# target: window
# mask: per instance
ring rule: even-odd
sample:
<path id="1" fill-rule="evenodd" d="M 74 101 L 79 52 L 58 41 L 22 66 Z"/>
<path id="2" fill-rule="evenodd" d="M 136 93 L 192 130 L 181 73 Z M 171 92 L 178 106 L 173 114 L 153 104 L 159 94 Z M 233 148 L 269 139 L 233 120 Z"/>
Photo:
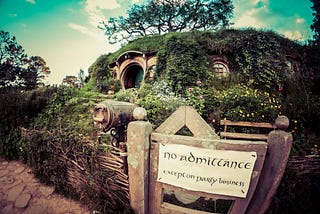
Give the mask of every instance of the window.
<path id="1" fill-rule="evenodd" d="M 229 68 L 228 67 L 224 62 L 220 61 L 215 61 L 213 65 L 213 70 L 215 75 L 219 76 L 223 76 L 224 77 L 228 76 L 229 72 Z"/>

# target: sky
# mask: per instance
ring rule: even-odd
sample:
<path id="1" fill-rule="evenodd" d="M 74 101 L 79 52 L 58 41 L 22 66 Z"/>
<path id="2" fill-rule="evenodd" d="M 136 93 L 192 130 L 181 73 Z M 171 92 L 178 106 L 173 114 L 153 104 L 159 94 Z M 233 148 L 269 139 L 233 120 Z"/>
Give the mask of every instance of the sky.
<path id="1" fill-rule="evenodd" d="M 84 70 L 86 74 L 89 67 L 100 55 L 115 52 L 121 46 L 109 44 L 103 30 L 96 28 L 102 20 L 106 21 L 111 17 L 125 16 L 127 11 L 131 5 L 141 2 L 143 0 L 0 0 L 0 30 L 9 32 L 11 36 L 15 36 L 18 42 L 25 50 L 28 56 L 41 56 L 47 63 L 52 73 L 47 77 L 46 84 L 60 84 L 65 76 L 70 75 L 77 76 L 80 70 Z M 310 0 L 233 0 L 234 9 L 233 28 L 243 28 L 250 27 L 267 30 L 272 30 L 291 39 L 304 42 L 312 38 L 312 32 L 310 28 L 313 19 Z"/>

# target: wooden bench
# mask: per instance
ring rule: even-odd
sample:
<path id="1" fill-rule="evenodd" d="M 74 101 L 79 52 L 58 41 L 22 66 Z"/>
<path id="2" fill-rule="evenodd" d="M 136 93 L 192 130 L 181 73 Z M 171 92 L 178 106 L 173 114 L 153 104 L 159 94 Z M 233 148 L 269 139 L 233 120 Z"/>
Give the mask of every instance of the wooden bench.
<path id="1" fill-rule="evenodd" d="M 268 138 L 268 133 L 264 134 L 253 134 L 245 133 L 233 132 L 229 132 L 228 133 L 227 128 L 231 126 L 236 127 L 245 127 L 256 128 L 260 128 L 271 129 L 275 129 L 275 125 L 271 123 L 261 122 L 257 122 L 237 121 L 232 121 L 224 119 L 220 121 L 220 125 L 224 127 L 223 131 L 219 133 L 221 137 L 226 139 L 228 138 L 233 139 L 237 139 L 256 140 L 267 140 Z"/>

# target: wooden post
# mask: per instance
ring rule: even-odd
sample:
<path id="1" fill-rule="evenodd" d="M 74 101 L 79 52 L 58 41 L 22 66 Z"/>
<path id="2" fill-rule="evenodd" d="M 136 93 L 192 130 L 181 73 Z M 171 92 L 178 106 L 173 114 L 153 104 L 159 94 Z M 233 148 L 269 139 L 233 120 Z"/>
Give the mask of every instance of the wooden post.
<path id="1" fill-rule="evenodd" d="M 135 213 L 139 214 L 143 214 L 148 213 L 148 190 L 149 182 L 148 184 L 149 174 L 149 157 L 150 141 L 150 137 L 152 130 L 152 126 L 149 122 L 145 121 L 134 121 L 129 123 L 127 131 L 128 170 L 129 184 L 130 204 Z M 146 111 L 141 108 L 136 108 L 133 113 L 134 119 L 146 119 Z"/>
<path id="2" fill-rule="evenodd" d="M 268 148 L 266 157 L 257 188 L 247 210 L 246 214 L 255 214 L 257 213 L 262 214 L 266 212 L 275 194 L 280 183 L 287 164 L 290 152 L 293 139 L 291 133 L 283 131 L 289 127 L 289 119 L 284 116 L 279 116 L 275 122 L 276 130 L 269 133 L 267 142 L 268 144 Z"/>

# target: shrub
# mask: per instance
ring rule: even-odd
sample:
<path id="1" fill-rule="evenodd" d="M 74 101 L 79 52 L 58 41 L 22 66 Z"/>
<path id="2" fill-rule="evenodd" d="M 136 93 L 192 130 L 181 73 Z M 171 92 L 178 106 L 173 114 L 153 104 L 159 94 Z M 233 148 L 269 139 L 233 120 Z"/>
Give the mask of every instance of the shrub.
<path id="1" fill-rule="evenodd" d="M 23 158 L 25 154 L 25 143 L 21 137 L 20 130 L 21 127 L 29 127 L 31 122 L 45 107 L 49 103 L 50 99 L 57 89 L 56 87 L 49 87 L 47 88 L 41 88 L 34 90 L 30 91 L 26 91 L 12 90 L 1 91 L 0 96 L 1 103 L 0 106 L 0 118 L 1 122 L 0 127 L 0 155 L 9 159 L 14 159 Z"/>
<path id="2" fill-rule="evenodd" d="M 151 85 L 146 85 L 140 92 L 141 96 L 139 100 L 138 99 L 136 104 L 146 109 L 147 111 L 149 121 L 153 124 L 154 127 L 157 127 L 163 123 L 179 106 L 185 105 L 185 101 L 182 97 L 178 97 L 174 95 L 174 93 L 166 80 L 161 80 Z"/>
<path id="3" fill-rule="evenodd" d="M 216 104 L 221 112 L 221 118 L 226 118 L 230 120 L 239 121 L 243 121 L 262 122 L 260 121 L 269 122 L 273 122 L 278 116 L 281 112 L 281 104 L 278 98 L 273 95 L 266 92 L 260 91 L 257 89 L 253 89 L 243 85 L 237 85 L 223 91 L 218 92 L 215 96 L 216 100 Z"/>
<path id="4" fill-rule="evenodd" d="M 138 91 L 134 88 L 129 88 L 131 89 L 121 90 L 117 93 L 115 95 L 115 99 L 119 101 L 127 102 L 136 103 L 136 101 L 138 98 Z"/>
<path id="5" fill-rule="evenodd" d="M 121 87 L 120 82 L 120 81 L 111 77 L 112 78 L 104 79 L 102 80 L 97 83 L 97 86 L 96 86 L 99 91 L 99 92 L 107 94 L 105 93 L 108 93 L 110 91 L 116 92 L 120 90 Z"/>
<path id="6" fill-rule="evenodd" d="M 202 88 L 201 87 L 202 82 L 199 80 L 196 81 L 197 86 L 193 87 L 189 87 L 186 91 L 186 104 L 193 107 L 200 115 L 203 115 L 203 113 L 205 110 L 205 90 Z"/>
<path id="7" fill-rule="evenodd" d="M 42 113 L 38 115 L 30 126 L 26 136 L 28 143 L 26 150 L 26 161 L 30 165 L 37 176 L 44 182 L 55 186 L 56 190 L 65 195 L 70 197 L 74 197 L 87 204 L 91 208 L 103 213 L 111 212 L 114 208 L 116 210 L 129 209 L 126 192 L 122 190 L 114 177 L 114 171 L 102 170 L 101 160 L 100 157 L 104 157 L 108 154 L 106 149 L 111 142 L 107 138 L 103 137 L 103 141 L 98 139 L 98 130 L 93 126 L 92 109 L 94 103 L 90 103 L 90 98 L 95 99 L 101 96 L 96 93 L 80 91 L 72 88 L 59 88 L 52 98 Z"/>

